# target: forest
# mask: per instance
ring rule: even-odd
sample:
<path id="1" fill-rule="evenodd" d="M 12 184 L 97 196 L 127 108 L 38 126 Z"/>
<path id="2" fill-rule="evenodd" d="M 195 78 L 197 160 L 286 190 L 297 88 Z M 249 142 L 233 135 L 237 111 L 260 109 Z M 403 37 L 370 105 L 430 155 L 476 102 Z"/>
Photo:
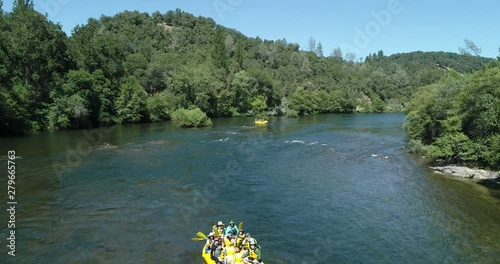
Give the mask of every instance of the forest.
<path id="1" fill-rule="evenodd" d="M 264 40 L 258 37 L 248 37 L 237 31 L 217 24 L 212 18 L 198 17 L 178 9 L 150 14 L 133 11 L 125 11 L 111 17 L 89 18 L 86 24 L 74 27 L 71 36 L 66 35 L 59 24 L 49 21 L 46 16 L 34 10 L 32 1 L 16 1 L 11 11 L 2 11 L 0 2 L 0 135 L 18 135 L 44 130 L 91 128 L 123 123 L 154 122 L 169 120 L 177 110 L 199 110 L 210 117 L 252 116 L 262 113 L 269 115 L 284 115 L 289 111 L 303 115 L 321 113 L 378 112 L 401 112 L 408 108 L 411 122 L 421 106 L 410 100 L 415 93 L 419 96 L 427 96 L 428 90 L 436 90 L 435 97 L 443 96 L 439 88 L 466 80 L 486 81 L 496 68 L 475 72 L 490 65 L 495 59 L 447 52 L 413 52 L 386 56 L 383 51 L 374 52 L 365 58 L 359 58 L 338 48 L 328 53 L 312 37 L 306 50 L 286 40 Z M 439 145 L 439 137 L 448 135 L 444 131 L 453 130 L 455 123 L 441 124 L 444 117 L 440 116 L 425 126 L 441 125 L 440 131 L 413 128 L 412 121 L 408 127 L 413 139 L 422 139 L 425 143 Z M 498 133 L 498 117 L 495 130 L 466 131 L 486 142 L 499 142 L 499 137 L 489 138 L 490 133 Z M 461 121 L 463 126 L 473 127 L 479 120 L 472 118 L 476 112 Z M 457 95 L 462 107 L 469 106 L 468 98 Z M 480 88 L 471 84 L 469 94 Z M 456 159 L 446 153 L 446 157 Z"/>

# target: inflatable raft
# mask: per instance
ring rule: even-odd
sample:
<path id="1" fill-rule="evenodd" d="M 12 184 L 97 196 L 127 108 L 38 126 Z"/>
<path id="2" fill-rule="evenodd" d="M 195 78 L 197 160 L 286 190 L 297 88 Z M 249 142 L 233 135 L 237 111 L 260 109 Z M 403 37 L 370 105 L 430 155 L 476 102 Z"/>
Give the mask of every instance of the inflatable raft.
<path id="1" fill-rule="evenodd" d="M 269 121 L 267 120 L 255 120 L 255 124 L 268 124 Z"/>

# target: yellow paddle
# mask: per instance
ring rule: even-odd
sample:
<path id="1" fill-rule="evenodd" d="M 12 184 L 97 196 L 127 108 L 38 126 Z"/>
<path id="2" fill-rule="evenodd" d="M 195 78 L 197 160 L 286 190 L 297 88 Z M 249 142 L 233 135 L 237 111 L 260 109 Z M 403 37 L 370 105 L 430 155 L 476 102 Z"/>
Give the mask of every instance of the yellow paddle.
<path id="1" fill-rule="evenodd" d="M 238 230 L 242 230 L 243 226 L 243 222 L 240 222 L 238 226 Z"/>
<path id="2" fill-rule="evenodd" d="M 207 237 L 203 232 L 199 231 L 198 233 L 197 231 L 197 236 L 199 237 L 193 238 L 192 237 L 192 241 L 200 241 L 208 239 Z"/>
<path id="3" fill-rule="evenodd" d="M 207 239 L 207 237 L 203 232 L 199 231 L 198 233 L 197 231 L 197 236 L 200 238 Z"/>
<path id="4" fill-rule="evenodd" d="M 214 226 L 213 228 L 213 232 L 215 236 L 215 237 L 219 237 L 219 231 L 217 227 L 218 226 Z"/>

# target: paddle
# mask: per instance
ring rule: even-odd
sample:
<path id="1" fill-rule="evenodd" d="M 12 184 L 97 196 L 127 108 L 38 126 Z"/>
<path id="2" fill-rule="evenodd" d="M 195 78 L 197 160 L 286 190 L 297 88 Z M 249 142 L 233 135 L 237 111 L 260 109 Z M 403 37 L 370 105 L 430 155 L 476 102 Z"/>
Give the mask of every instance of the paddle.
<path id="1" fill-rule="evenodd" d="M 238 230 L 242 230 L 243 226 L 243 222 L 240 222 L 238 226 Z"/>
<path id="2" fill-rule="evenodd" d="M 198 233 L 197 231 L 197 236 L 200 238 L 207 239 L 207 237 L 203 232 L 199 231 Z"/>
<path id="3" fill-rule="evenodd" d="M 219 237 L 219 231 L 217 227 L 218 226 L 214 226 L 213 228 L 213 232 L 215 236 L 215 237 Z"/>
<path id="4" fill-rule="evenodd" d="M 201 241 L 205 240 L 205 238 L 195 237 L 197 238 L 192 238 L 192 241 Z"/>

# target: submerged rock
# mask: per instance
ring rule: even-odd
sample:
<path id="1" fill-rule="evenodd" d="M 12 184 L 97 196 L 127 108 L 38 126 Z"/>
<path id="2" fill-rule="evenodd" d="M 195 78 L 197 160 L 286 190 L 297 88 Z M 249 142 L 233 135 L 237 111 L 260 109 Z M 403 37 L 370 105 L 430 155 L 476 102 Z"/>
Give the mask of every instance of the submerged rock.
<path id="1" fill-rule="evenodd" d="M 476 179 L 480 180 L 491 179 L 495 179 L 500 177 L 500 173 L 498 172 L 489 171 L 482 169 L 474 169 L 466 167 L 458 166 L 445 166 L 441 167 L 431 167 L 434 171 L 434 173 L 441 174 L 458 177 Z"/>

